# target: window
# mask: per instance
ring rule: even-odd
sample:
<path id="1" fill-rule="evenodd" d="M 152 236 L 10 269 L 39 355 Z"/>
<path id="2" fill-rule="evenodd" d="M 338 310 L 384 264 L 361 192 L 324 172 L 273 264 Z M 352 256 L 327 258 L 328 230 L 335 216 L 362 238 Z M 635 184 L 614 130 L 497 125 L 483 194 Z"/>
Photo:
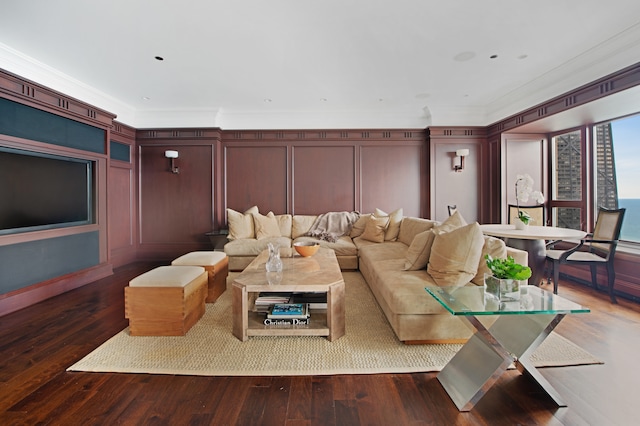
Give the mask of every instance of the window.
<path id="1" fill-rule="evenodd" d="M 601 206 L 608 208 L 626 208 L 621 234 L 621 240 L 640 243 L 640 184 L 640 171 L 638 167 L 640 156 L 640 145 L 638 140 L 640 133 L 640 115 L 632 116 L 596 125 L 593 130 L 595 142 L 594 163 L 595 209 Z"/>
<path id="2" fill-rule="evenodd" d="M 585 189 L 583 183 L 585 179 L 584 161 L 585 157 L 585 140 L 582 129 L 556 135 L 551 138 L 552 173 L 551 180 L 551 197 L 549 201 L 551 212 L 552 222 L 555 226 L 573 229 L 582 229 L 585 222 Z"/>

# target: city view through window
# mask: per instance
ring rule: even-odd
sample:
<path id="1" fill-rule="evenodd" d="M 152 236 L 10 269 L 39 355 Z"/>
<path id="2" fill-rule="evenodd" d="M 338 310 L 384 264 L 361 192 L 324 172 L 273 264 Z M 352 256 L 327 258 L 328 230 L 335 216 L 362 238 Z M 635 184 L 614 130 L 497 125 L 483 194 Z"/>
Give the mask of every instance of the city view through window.
<path id="1" fill-rule="evenodd" d="M 626 208 L 621 234 L 621 239 L 640 243 L 640 114 L 626 118 L 612 121 L 611 126 L 612 140 L 617 188 L 618 207 Z"/>
<path id="2" fill-rule="evenodd" d="M 621 232 L 621 240 L 640 243 L 640 114 L 593 126 L 594 157 L 592 164 L 585 164 L 585 146 L 582 131 L 578 130 L 555 136 L 552 140 L 553 163 L 552 188 L 552 207 L 553 221 L 556 226 L 578 229 L 584 228 L 586 208 L 583 175 L 586 166 L 586 177 L 593 175 L 594 189 L 593 212 L 596 217 L 598 207 L 613 209 L 625 207 L 626 211 Z"/>

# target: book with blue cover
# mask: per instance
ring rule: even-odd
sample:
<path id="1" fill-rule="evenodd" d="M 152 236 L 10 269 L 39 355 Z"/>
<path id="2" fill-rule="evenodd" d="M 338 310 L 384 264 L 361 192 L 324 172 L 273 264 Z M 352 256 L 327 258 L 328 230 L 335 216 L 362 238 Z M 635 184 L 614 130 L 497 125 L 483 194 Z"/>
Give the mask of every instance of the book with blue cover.
<path id="1" fill-rule="evenodd" d="M 278 303 L 273 305 L 268 315 L 268 318 L 273 319 L 286 319 L 297 318 L 299 319 L 308 317 L 308 308 L 306 304 L 300 303 Z"/>

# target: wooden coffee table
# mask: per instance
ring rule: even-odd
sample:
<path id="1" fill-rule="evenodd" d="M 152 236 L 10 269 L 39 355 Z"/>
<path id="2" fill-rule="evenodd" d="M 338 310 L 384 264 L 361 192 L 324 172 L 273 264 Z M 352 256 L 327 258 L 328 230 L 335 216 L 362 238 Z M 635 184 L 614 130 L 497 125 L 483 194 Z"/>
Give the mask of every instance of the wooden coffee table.
<path id="1" fill-rule="evenodd" d="M 240 341 L 246 341 L 251 336 L 326 336 L 329 341 L 336 340 L 345 334 L 345 321 L 344 280 L 333 249 L 320 248 L 314 256 L 305 258 L 298 255 L 282 258 L 283 268 L 282 277 L 277 284 L 271 276 L 271 285 L 268 281 L 265 265 L 268 258 L 268 250 L 264 251 L 251 262 L 232 282 L 233 311 L 233 333 Z M 327 292 L 327 310 L 311 310 L 310 325 L 269 326 L 263 324 L 264 315 L 253 311 L 254 301 L 258 294 L 269 292 Z"/>

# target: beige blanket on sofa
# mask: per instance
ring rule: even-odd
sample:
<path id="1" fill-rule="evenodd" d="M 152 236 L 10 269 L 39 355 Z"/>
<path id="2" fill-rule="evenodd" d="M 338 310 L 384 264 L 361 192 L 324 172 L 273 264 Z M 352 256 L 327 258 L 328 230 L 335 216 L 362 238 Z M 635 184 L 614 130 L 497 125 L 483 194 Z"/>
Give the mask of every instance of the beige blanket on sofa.
<path id="1" fill-rule="evenodd" d="M 331 242 L 336 242 L 340 236 L 348 234 L 351 230 L 353 225 L 361 215 L 357 212 L 345 212 L 330 212 L 319 215 L 306 235 Z"/>

